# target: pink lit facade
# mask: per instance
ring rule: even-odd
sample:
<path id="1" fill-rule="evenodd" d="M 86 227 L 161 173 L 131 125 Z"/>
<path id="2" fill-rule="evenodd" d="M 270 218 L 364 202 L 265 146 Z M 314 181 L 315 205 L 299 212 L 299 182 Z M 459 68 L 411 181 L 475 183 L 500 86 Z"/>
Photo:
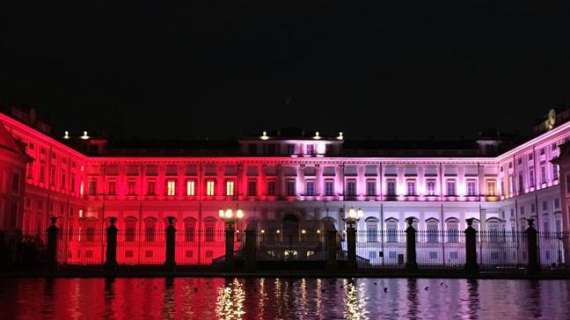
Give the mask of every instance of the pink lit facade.
<path id="1" fill-rule="evenodd" d="M 406 247 L 386 249 L 394 232 L 404 230 L 406 217 L 414 217 L 418 229 L 440 232 L 436 243 L 445 243 L 447 232 L 466 229 L 466 218 L 475 218 L 475 228 L 488 231 L 519 231 L 527 228 L 526 218 L 534 218 L 539 231 L 550 232 L 569 231 L 568 213 L 561 201 L 559 167 L 550 161 L 558 157 L 559 148 L 570 136 L 570 122 L 562 124 L 499 156 L 485 157 L 387 157 L 344 156 L 342 139 L 322 137 L 290 140 L 265 137 L 240 141 L 241 153 L 237 156 L 174 156 L 170 157 L 118 156 L 89 156 L 5 114 L 0 114 L 2 148 L 0 152 L 1 178 L 0 228 L 7 234 L 16 233 L 43 238 L 51 216 L 58 217 L 57 224 L 63 230 L 60 261 L 68 263 L 100 263 L 104 252 L 102 235 L 111 217 L 116 217 L 119 234 L 119 264 L 154 264 L 164 256 L 163 232 L 167 217 L 176 217 L 178 264 L 208 264 L 224 254 L 223 221 L 217 216 L 220 209 L 243 209 L 246 218 L 236 226 L 239 231 L 254 227 L 260 234 L 280 238 L 284 234 L 319 239 L 327 228 L 345 230 L 344 213 L 350 208 L 363 209 L 363 215 L 357 226 L 359 231 L 367 231 L 367 236 L 357 240 L 366 244 L 366 250 L 358 252 L 372 263 L 395 263 Z M 460 249 L 455 250 L 436 245 L 417 253 L 438 264 L 452 263 L 461 256 Z M 569 244 L 563 244 L 563 250 L 543 250 L 542 264 L 565 263 Z M 514 255 L 488 258 L 502 261 L 522 258 Z M 146 250 L 137 250 L 143 242 Z"/>

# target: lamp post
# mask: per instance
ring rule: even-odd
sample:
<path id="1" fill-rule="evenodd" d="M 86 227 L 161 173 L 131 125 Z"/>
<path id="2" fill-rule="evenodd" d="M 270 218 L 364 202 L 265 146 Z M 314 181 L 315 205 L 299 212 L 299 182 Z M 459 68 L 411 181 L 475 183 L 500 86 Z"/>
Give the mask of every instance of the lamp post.
<path id="1" fill-rule="evenodd" d="M 226 265 L 228 269 L 233 268 L 234 258 L 234 245 L 235 225 L 236 221 L 243 219 L 244 215 L 244 210 L 238 209 L 234 212 L 233 210 L 228 208 L 227 210 L 221 209 L 219 211 L 219 216 L 225 223 L 225 255 Z"/>
<path id="2" fill-rule="evenodd" d="M 363 215 L 363 209 L 358 209 L 350 208 L 347 212 L 345 217 L 343 219 L 347 225 L 347 244 L 348 258 L 349 268 L 354 269 L 357 267 L 356 256 L 356 226 L 358 222 Z"/>

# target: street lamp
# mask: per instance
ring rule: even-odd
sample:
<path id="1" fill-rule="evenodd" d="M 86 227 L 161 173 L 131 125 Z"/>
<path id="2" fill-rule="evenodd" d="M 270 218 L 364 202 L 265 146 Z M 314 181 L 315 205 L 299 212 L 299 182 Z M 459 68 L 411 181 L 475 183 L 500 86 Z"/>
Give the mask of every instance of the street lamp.
<path id="1" fill-rule="evenodd" d="M 356 256 L 356 225 L 357 223 L 363 215 L 363 209 L 358 209 L 351 208 L 346 212 L 346 216 L 342 219 L 348 224 L 347 231 L 347 239 L 348 241 L 347 246 L 347 250 L 349 267 L 356 269 L 357 265 Z"/>
<path id="2" fill-rule="evenodd" d="M 225 210 L 220 208 L 219 212 L 219 216 L 225 223 L 225 247 L 226 251 L 225 254 L 226 264 L 229 269 L 233 268 L 234 252 L 234 245 L 235 225 L 236 221 L 242 220 L 244 217 L 244 211 L 238 208 L 235 212 L 229 208 Z"/>

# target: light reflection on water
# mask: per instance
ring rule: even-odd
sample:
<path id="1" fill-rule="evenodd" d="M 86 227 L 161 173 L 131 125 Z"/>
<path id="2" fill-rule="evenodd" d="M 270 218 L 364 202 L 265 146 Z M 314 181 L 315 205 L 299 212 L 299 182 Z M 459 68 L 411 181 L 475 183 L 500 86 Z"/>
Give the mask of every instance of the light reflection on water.
<path id="1" fill-rule="evenodd" d="M 297 279 L 267 278 L 263 279 L 221 278 L 134 278 L 124 279 L 0 279 L 0 319 L 126 319 L 225 319 L 229 320 L 248 319 L 352 319 L 356 320 L 379 319 L 570 319 L 570 281 L 485 280 L 415 279 Z"/>

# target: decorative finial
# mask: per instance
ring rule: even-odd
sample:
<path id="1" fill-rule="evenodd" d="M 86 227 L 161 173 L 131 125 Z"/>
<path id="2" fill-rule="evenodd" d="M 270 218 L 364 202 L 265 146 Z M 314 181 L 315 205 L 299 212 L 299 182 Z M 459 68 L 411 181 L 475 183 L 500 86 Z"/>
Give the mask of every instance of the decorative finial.
<path id="1" fill-rule="evenodd" d="M 316 131 L 315 133 L 315 137 L 314 135 L 313 139 L 318 140 L 322 139 L 321 138 L 319 131 Z"/>
<path id="2" fill-rule="evenodd" d="M 83 131 L 83 135 L 80 137 L 82 140 L 86 140 L 90 139 L 90 138 L 87 131 Z"/>
<path id="3" fill-rule="evenodd" d="M 63 139 L 67 140 L 70 139 L 69 132 L 70 131 L 66 131 L 65 130 Z"/>
<path id="4" fill-rule="evenodd" d="M 337 140 L 344 140 L 343 133 L 342 131 L 338 133 L 340 134 L 337 136 Z"/>
<path id="5" fill-rule="evenodd" d="M 266 131 L 263 131 L 262 134 L 263 135 L 259 138 L 262 140 L 268 140 L 269 138 L 269 136 L 268 136 Z"/>

